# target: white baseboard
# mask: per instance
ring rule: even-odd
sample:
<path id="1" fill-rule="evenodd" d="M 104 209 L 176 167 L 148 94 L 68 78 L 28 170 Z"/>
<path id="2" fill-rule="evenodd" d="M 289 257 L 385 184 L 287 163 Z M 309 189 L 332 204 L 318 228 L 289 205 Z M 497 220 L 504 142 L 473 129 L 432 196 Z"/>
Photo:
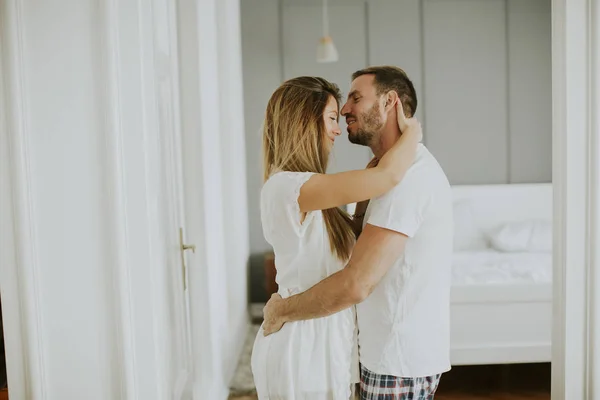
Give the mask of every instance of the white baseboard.
<path id="1" fill-rule="evenodd" d="M 550 343 L 536 343 L 532 344 L 509 344 L 482 346 L 476 346 L 460 347 L 451 349 L 451 360 L 453 366 L 466 365 L 501 364 L 534 363 L 551 361 L 551 347 Z"/>

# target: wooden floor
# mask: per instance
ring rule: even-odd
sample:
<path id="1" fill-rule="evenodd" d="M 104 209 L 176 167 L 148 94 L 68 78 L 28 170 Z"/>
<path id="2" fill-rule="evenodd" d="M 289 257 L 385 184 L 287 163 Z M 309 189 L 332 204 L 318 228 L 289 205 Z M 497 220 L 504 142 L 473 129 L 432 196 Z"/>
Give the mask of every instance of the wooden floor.
<path id="1" fill-rule="evenodd" d="M 443 375 L 439 388 L 435 396 L 436 400 L 550 400 L 550 364 L 525 364 L 521 365 L 503 365 L 455 367 L 449 372 Z M 231 400 L 258 400 L 255 395 L 230 397 Z M 9 400 L 7 389 L 0 389 L 0 400 Z"/>
<path id="2" fill-rule="evenodd" d="M 524 364 L 520 365 L 501 365 L 453 367 L 451 371 L 443 375 L 440 385 L 435 397 L 436 400 L 550 400 L 550 364 Z M 230 400 L 257 400 L 257 396 L 246 395 L 244 396 L 230 397 Z"/>
<path id="3" fill-rule="evenodd" d="M 480 366 L 455 367 L 449 372 L 443 375 L 436 397 L 437 400 L 526 400 L 550 400 L 551 374 L 550 363 L 544 364 L 498 365 Z"/>

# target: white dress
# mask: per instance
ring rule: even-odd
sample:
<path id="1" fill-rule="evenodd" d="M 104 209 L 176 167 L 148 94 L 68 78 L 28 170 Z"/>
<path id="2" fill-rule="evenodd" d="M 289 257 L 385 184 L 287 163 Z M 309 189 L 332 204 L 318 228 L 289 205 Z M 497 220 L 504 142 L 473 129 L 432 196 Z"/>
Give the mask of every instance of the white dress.
<path id="1" fill-rule="evenodd" d="M 286 323 L 280 331 L 265 338 L 261 327 L 255 340 L 251 364 L 259 400 L 348 400 L 351 396 L 352 383 L 358 382 L 358 356 L 356 336 L 356 309 L 352 307 L 328 317 L 310 320 Z M 304 291 L 345 266 L 332 252 L 321 210 L 309 212 L 302 223 L 298 200 L 301 186 L 311 177 L 312 173 L 278 172 L 270 177 L 263 187 L 261 194 L 261 216 L 264 236 L 274 249 L 277 272 L 278 293 L 284 298 Z"/>

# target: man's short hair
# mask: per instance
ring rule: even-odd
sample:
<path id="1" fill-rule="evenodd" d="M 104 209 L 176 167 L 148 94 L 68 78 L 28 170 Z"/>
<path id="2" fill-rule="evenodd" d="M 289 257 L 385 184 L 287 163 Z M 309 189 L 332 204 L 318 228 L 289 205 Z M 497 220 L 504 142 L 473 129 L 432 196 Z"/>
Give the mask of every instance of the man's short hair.
<path id="1" fill-rule="evenodd" d="M 352 81 L 363 75 L 374 75 L 374 82 L 378 96 L 393 90 L 396 91 L 402 103 L 405 114 L 409 117 L 413 117 L 417 107 L 417 96 L 413 84 L 405 72 L 400 68 L 393 66 L 373 66 L 356 71 L 352 75 Z"/>

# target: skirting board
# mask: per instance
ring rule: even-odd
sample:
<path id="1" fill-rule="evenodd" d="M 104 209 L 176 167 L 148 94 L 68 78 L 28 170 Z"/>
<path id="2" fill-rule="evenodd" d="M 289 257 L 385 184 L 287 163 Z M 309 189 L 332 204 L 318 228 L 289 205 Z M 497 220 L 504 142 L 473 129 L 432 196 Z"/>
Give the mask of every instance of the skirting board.
<path id="1" fill-rule="evenodd" d="M 486 347 L 473 347 L 451 348 L 451 355 L 452 365 L 458 366 L 461 365 L 478 365 L 501 364 L 531 363 L 546 362 L 551 362 L 551 343 L 546 344 L 500 345 L 493 345 Z"/>

